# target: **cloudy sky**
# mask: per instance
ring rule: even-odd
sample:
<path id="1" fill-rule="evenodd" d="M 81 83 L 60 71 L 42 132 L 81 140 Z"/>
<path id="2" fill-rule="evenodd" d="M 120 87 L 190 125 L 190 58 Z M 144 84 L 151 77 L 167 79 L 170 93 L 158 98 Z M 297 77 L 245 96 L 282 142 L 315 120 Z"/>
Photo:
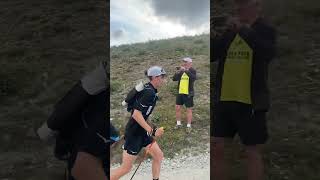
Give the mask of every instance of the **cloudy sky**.
<path id="1" fill-rule="evenodd" d="M 209 17 L 210 13 L 209 0 L 111 0 L 110 13 L 110 44 L 111 46 L 123 44 L 128 44 L 138 42 L 142 42 L 159 39 L 170 38 L 187 35 L 193 35 L 205 33 L 209 33 Z"/>

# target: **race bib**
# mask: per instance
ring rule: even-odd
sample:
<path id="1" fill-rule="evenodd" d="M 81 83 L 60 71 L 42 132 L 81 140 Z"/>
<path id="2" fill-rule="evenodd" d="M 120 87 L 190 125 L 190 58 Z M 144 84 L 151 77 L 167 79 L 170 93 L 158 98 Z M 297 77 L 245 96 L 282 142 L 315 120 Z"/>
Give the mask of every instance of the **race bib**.
<path id="1" fill-rule="evenodd" d="M 184 94 L 188 95 L 189 93 L 189 76 L 185 73 L 183 73 L 181 77 L 180 83 L 179 86 L 179 94 Z"/>
<path id="2" fill-rule="evenodd" d="M 225 61 L 223 77 L 222 82 L 221 97 L 221 101 L 235 101 L 244 103 L 251 104 L 251 86 L 252 64 L 253 52 L 250 46 L 237 34 L 231 44 L 227 52 L 227 56 Z"/>

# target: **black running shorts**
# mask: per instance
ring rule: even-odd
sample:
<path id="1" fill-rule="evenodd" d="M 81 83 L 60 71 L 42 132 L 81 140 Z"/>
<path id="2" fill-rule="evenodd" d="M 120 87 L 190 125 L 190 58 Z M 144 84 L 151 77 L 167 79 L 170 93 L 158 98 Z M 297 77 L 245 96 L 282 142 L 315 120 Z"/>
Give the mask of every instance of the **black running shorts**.
<path id="1" fill-rule="evenodd" d="M 135 155 L 135 156 L 139 153 L 142 148 L 147 146 L 152 143 L 153 140 L 152 137 L 151 137 L 146 134 L 142 136 L 125 136 L 125 140 L 124 147 L 123 149 L 127 151 L 127 153 L 131 155 Z"/>
<path id="2" fill-rule="evenodd" d="M 188 108 L 189 108 L 193 107 L 194 103 L 193 105 L 193 96 L 189 96 L 184 94 L 178 94 L 176 97 L 176 105 L 184 105 Z"/>
<path id="3" fill-rule="evenodd" d="M 266 111 L 254 111 L 251 105 L 235 102 L 221 102 L 215 107 L 213 123 L 212 124 L 213 136 L 216 137 L 233 138 L 237 133 L 241 140 L 244 145 L 252 145 L 263 144 L 267 141 L 268 137 L 267 125 L 266 120 Z"/>

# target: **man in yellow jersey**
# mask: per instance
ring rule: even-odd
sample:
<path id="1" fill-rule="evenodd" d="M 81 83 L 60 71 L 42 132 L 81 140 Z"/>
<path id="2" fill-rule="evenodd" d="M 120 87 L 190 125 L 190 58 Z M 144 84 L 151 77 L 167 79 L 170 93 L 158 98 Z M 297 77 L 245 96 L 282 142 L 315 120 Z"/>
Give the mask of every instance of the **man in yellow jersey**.
<path id="1" fill-rule="evenodd" d="M 176 97 L 176 122 L 177 120 L 176 128 L 182 127 L 181 126 L 181 109 L 182 105 L 185 105 L 187 109 L 187 132 L 191 132 L 192 112 L 193 103 L 194 91 L 194 82 L 196 79 L 196 71 L 192 66 L 192 59 L 189 57 L 185 57 L 187 58 L 183 58 L 183 63 L 180 68 L 178 68 L 176 73 L 175 73 L 173 77 L 173 81 L 178 81 L 178 93 Z"/>
<path id="2" fill-rule="evenodd" d="M 257 0 L 234 0 L 236 17 L 230 18 L 228 24 L 229 26 L 224 34 L 218 37 L 213 37 L 212 42 L 211 55 L 212 61 L 217 61 L 218 65 L 216 77 L 214 85 L 213 102 L 214 106 L 213 111 L 214 115 L 211 125 L 212 129 L 211 132 L 212 165 L 213 179 L 222 180 L 226 180 L 227 176 L 224 158 L 224 148 L 225 140 L 233 138 L 237 133 L 240 137 L 241 141 L 245 146 L 248 162 L 248 180 L 263 180 L 263 160 L 260 150 L 260 146 L 266 142 L 268 138 L 266 115 L 270 105 L 268 83 L 268 65 L 275 55 L 275 50 L 276 34 L 274 28 L 267 24 L 265 20 L 260 16 L 261 2 Z"/>

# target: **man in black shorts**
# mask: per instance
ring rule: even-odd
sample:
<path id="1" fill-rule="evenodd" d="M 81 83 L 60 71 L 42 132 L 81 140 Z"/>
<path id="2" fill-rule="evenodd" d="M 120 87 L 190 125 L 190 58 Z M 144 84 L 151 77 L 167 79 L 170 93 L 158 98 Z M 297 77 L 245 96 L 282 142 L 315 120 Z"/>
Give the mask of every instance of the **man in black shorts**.
<path id="1" fill-rule="evenodd" d="M 153 127 L 148 124 L 147 120 L 149 116 L 152 112 L 156 104 L 157 98 L 157 88 L 161 87 L 165 80 L 165 76 L 166 72 L 162 68 L 158 66 L 153 66 L 148 69 L 146 73 L 150 81 L 150 82 L 144 85 L 144 89 L 136 95 L 131 116 L 126 126 L 125 135 L 125 141 L 123 154 L 122 163 L 120 167 L 112 171 L 110 177 L 111 180 L 117 180 L 126 174 L 131 170 L 133 164 L 137 157 L 137 155 L 143 147 L 146 147 L 148 152 L 152 156 L 153 160 L 152 167 L 152 174 L 154 180 L 158 180 L 159 179 L 161 164 L 163 157 L 163 153 L 160 148 L 158 144 L 153 140 L 153 136 L 160 137 L 164 132 L 162 128 Z"/>
<path id="2" fill-rule="evenodd" d="M 192 66 L 192 59 L 189 57 L 185 57 L 187 58 L 183 58 L 183 63 L 181 67 L 179 67 L 173 77 L 173 81 L 178 81 L 178 93 L 176 97 L 176 119 L 177 123 L 175 129 L 179 128 L 181 125 L 181 109 L 182 105 L 185 105 L 187 109 L 187 131 L 191 131 L 192 113 L 193 102 L 194 92 L 194 82 L 196 79 L 196 71 Z"/>
<path id="3" fill-rule="evenodd" d="M 245 145 L 248 162 L 248 180 L 263 180 L 263 163 L 262 156 L 260 152 L 260 145 L 266 143 L 268 136 L 266 121 L 266 113 L 270 107 L 269 90 L 267 85 L 268 73 L 268 65 L 275 55 L 275 43 L 276 39 L 275 30 L 265 22 L 265 20 L 259 17 L 260 7 L 260 1 L 256 0 L 234 0 L 236 12 L 237 16 L 229 19 L 227 31 L 221 37 L 214 37 L 213 42 L 211 55 L 213 61 L 218 61 L 217 77 L 216 77 L 214 94 L 214 118 L 211 125 L 212 129 L 211 134 L 212 138 L 211 147 L 213 151 L 212 156 L 212 170 L 214 179 L 223 180 L 227 180 L 224 158 L 224 144 L 226 138 L 233 138 L 236 133 L 240 136 L 241 142 Z"/>

